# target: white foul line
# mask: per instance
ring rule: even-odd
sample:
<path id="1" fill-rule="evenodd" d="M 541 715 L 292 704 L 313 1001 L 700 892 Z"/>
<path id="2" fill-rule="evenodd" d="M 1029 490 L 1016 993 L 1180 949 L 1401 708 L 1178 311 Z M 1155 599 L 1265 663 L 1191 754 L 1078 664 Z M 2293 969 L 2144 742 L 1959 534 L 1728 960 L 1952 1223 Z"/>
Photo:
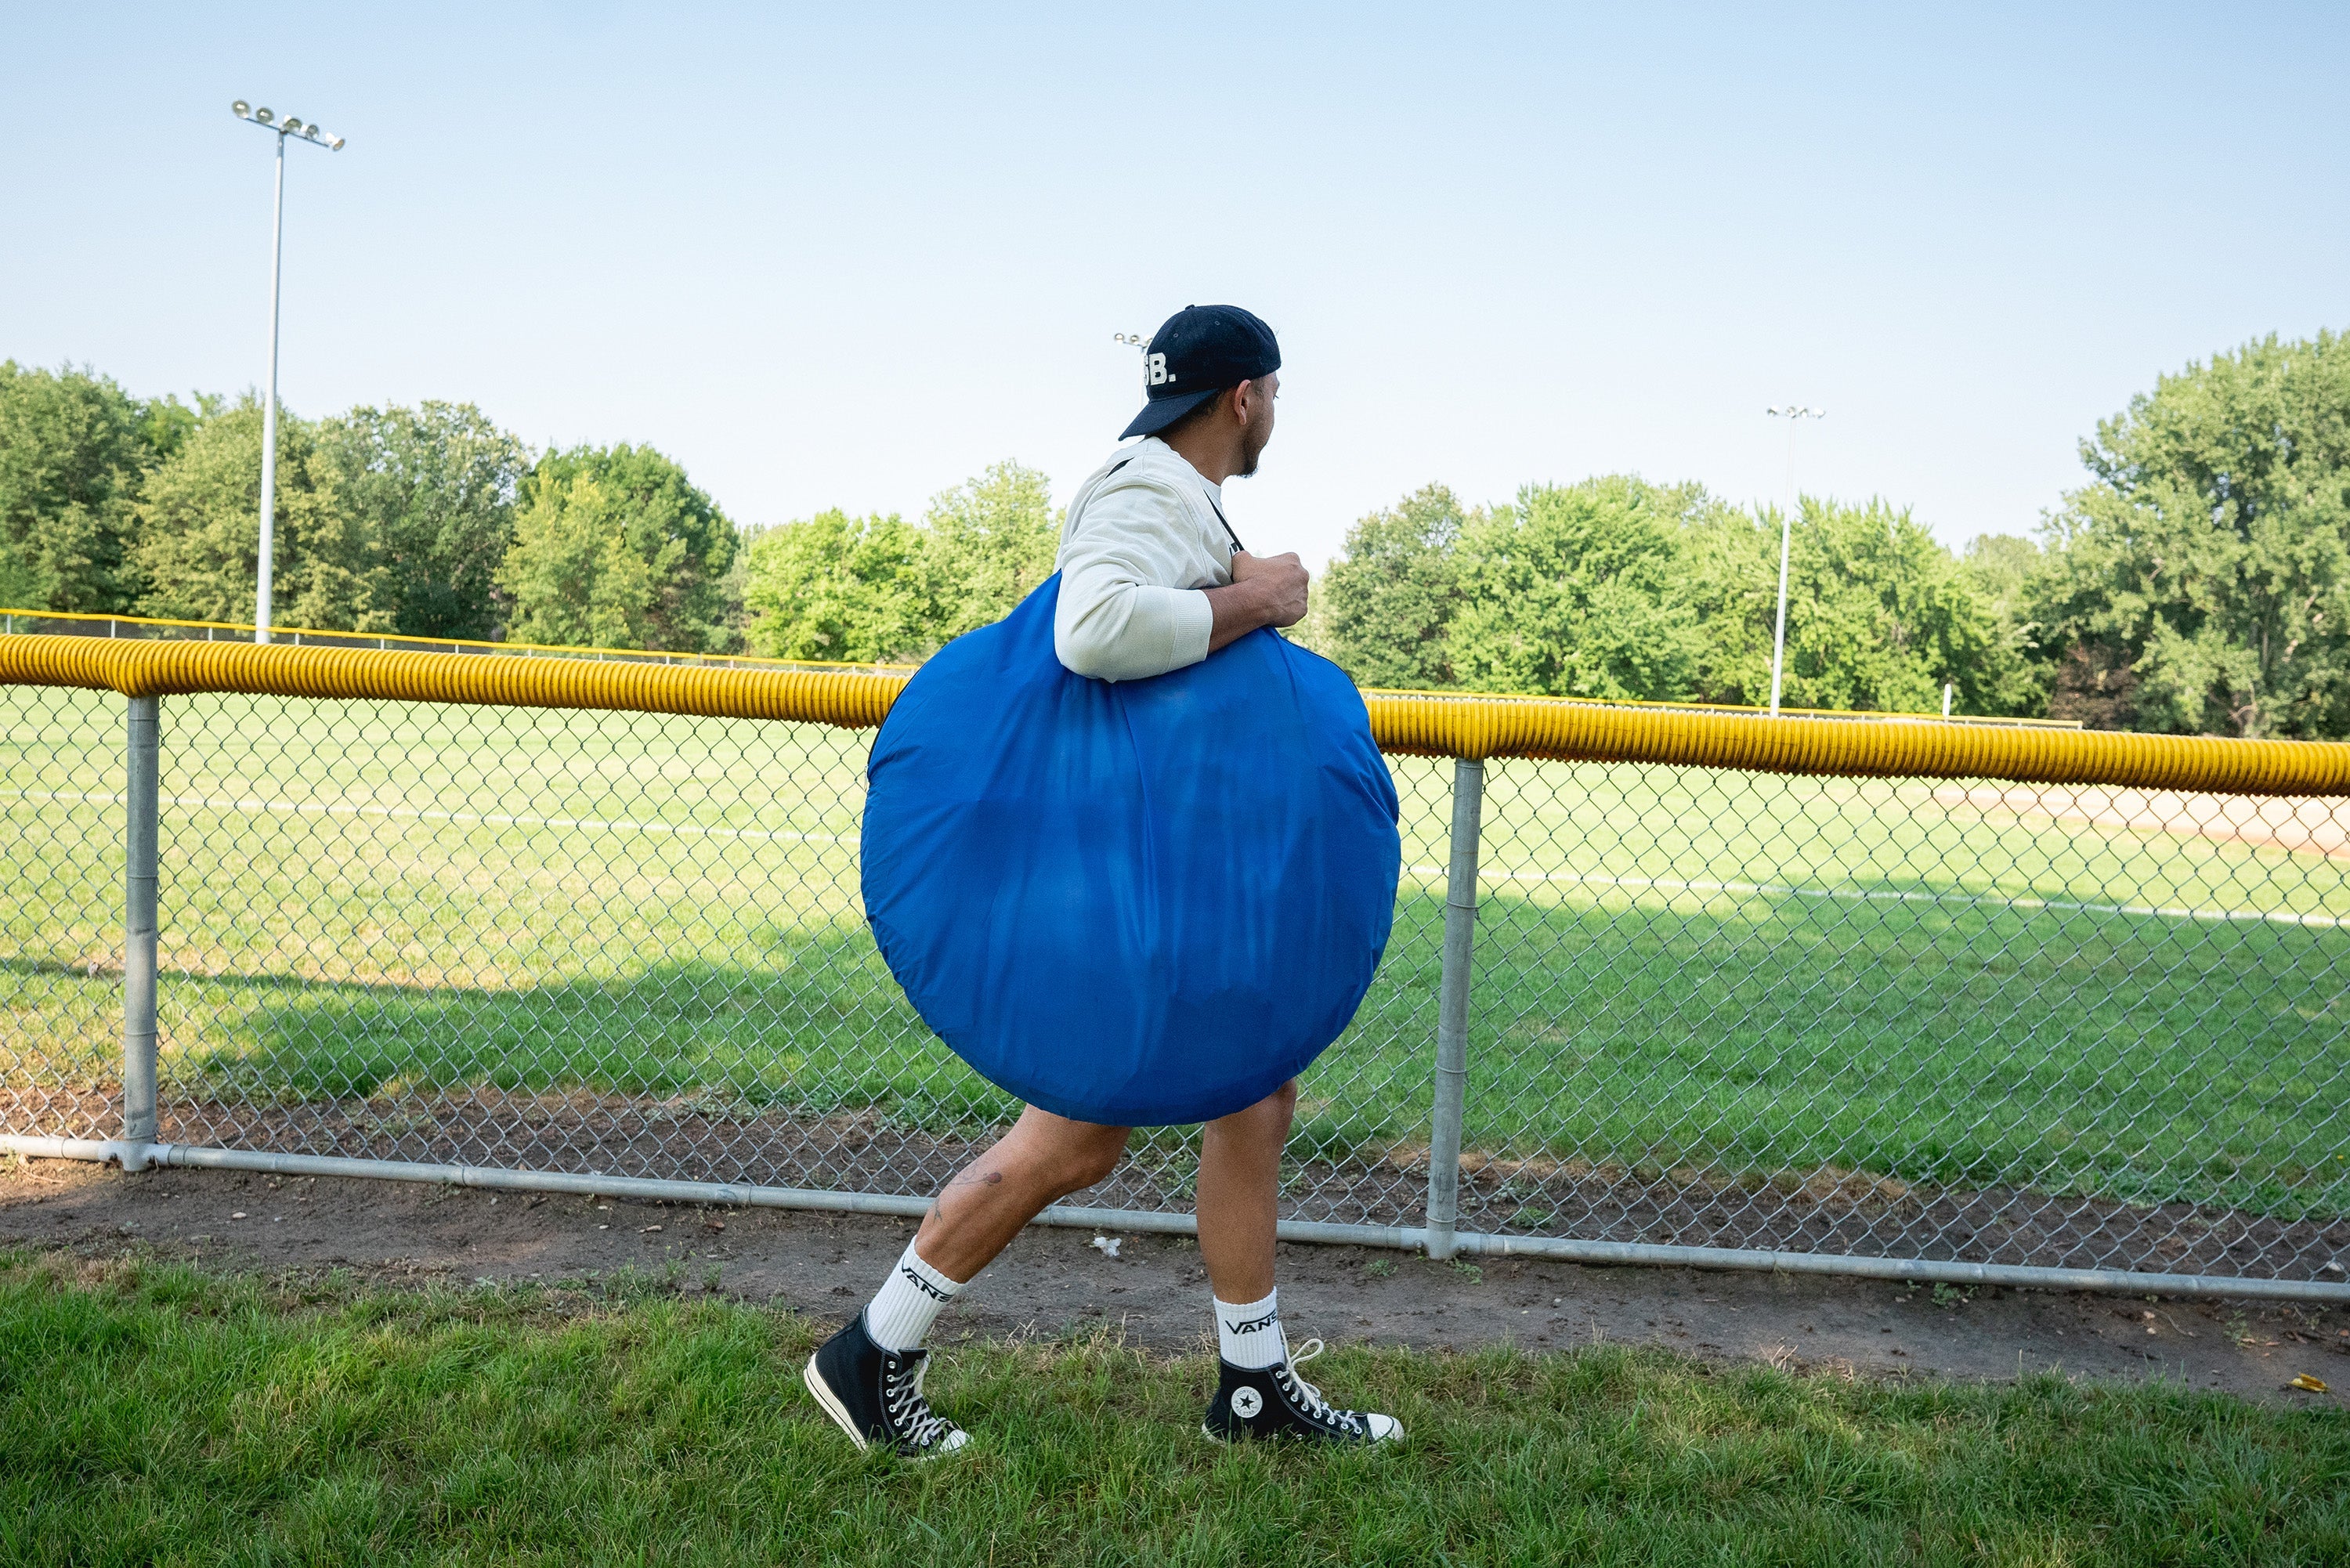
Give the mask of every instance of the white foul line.
<path id="1" fill-rule="evenodd" d="M 1480 879 L 1848 900 L 1938 904 L 1950 903 L 2012 909 L 2046 909 L 2221 922 L 2262 922 L 2321 929 L 2350 927 L 2350 918 L 2282 911 L 2202 909 L 2084 902 L 2020 895 L 2005 897 L 1858 889 L 1824 889 L 1740 882 L 1559 873 L 1482 872 Z M 539 826 L 764 841 L 785 841 L 858 846 L 859 836 L 785 830 L 736 829 L 632 821 L 430 811 L 410 808 L 168 796 L 163 803 L 178 806 L 257 813 L 363 816 L 497 826 Z M 120 794 L 0 790 L 1 798 L 121 805 Z M 1410 874 L 1440 877 L 1449 875 L 1443 867 L 1413 866 Z"/>

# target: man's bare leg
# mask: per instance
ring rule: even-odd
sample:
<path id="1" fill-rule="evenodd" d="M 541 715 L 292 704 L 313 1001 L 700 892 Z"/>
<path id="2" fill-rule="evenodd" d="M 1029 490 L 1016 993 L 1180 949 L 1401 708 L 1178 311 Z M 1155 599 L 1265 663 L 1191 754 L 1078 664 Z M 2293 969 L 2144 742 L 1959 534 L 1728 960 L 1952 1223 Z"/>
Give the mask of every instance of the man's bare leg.
<path id="1" fill-rule="evenodd" d="M 1048 1204 L 1107 1179 L 1122 1160 L 1131 1129 L 1074 1121 L 1029 1106 L 1006 1135 L 951 1179 L 918 1230 L 915 1249 L 924 1262 L 959 1283 L 969 1282 Z"/>
<path id="2" fill-rule="evenodd" d="M 1294 1079 L 1255 1105 L 1206 1124 L 1195 1191 L 1201 1259 L 1217 1300 L 1235 1303 L 1253 1303 L 1272 1293 L 1274 1286 L 1274 1242 L 1280 1161 L 1293 1124 L 1297 1091 Z"/>
<path id="3" fill-rule="evenodd" d="M 861 1448 L 882 1447 L 907 1458 L 924 1459 L 961 1449 L 969 1435 L 934 1412 L 921 1391 L 928 1354 L 921 1344 L 941 1310 L 1045 1206 L 1106 1178 L 1122 1159 L 1129 1129 L 1080 1123 L 1028 1106 L 1010 1131 L 949 1182 L 872 1302 L 813 1355 L 802 1376 L 820 1406 Z"/>
<path id="4" fill-rule="evenodd" d="M 1211 1123 L 1204 1129 L 1197 1189 L 1200 1247 L 1211 1286 L 1219 1346 L 1219 1382 L 1202 1426 L 1208 1436 L 1226 1441 L 1247 1438 L 1297 1437 L 1338 1443 L 1378 1443 L 1401 1437 L 1401 1425 L 1386 1414 L 1336 1408 L 1298 1374 L 1281 1323 L 1274 1276 L 1279 1166 L 1293 1125 L 1297 1094 L 1295 1079 L 1255 1105 Z"/>

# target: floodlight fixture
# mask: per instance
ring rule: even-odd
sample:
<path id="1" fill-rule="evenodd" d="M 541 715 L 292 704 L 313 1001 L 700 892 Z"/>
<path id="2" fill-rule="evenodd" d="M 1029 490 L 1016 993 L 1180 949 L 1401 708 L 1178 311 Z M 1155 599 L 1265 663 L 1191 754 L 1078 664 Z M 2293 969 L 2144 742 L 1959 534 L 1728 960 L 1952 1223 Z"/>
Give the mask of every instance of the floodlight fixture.
<path id="1" fill-rule="evenodd" d="M 1794 483 L 1794 431 L 1797 422 L 1804 419 L 1825 419 L 1825 410 L 1792 403 L 1766 408 L 1766 415 L 1787 420 L 1789 429 L 1786 506 L 1782 514 L 1782 547 L 1779 572 L 1770 706 L 1771 716 L 1776 718 L 1780 714 L 1793 514 L 1796 500 Z"/>
<path id="2" fill-rule="evenodd" d="M 346 140 L 289 113 L 281 121 L 267 106 L 256 109 L 242 99 L 232 101 L 232 111 L 239 119 L 269 130 L 276 136 L 276 186 L 273 222 L 270 347 L 260 485 L 255 621 L 255 642 L 269 641 L 274 576 L 274 513 L 276 451 L 277 374 L 282 266 L 282 236 L 286 142 L 290 135 L 338 152 Z"/>
<path id="3" fill-rule="evenodd" d="M 1139 350 L 1147 349 L 1149 339 L 1144 336 L 1121 332 L 1114 334 L 1114 342 L 1136 347 Z"/>
<path id="4" fill-rule="evenodd" d="M 269 130 L 282 138 L 295 136 L 333 151 L 340 151 L 346 139 L 328 130 L 315 121 L 309 121 L 291 113 L 281 118 L 267 107 L 254 108 L 247 100 L 238 99 L 232 102 L 232 112 L 240 119 Z"/>

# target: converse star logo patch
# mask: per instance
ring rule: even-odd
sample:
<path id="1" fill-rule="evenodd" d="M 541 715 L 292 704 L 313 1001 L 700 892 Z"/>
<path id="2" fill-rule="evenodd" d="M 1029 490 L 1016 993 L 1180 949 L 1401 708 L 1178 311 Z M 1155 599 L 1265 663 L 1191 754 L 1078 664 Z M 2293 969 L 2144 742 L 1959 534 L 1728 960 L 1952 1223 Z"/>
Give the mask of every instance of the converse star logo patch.
<path id="1" fill-rule="evenodd" d="M 1233 1415 L 1242 1419 L 1252 1419 L 1260 1414 L 1263 1407 L 1263 1397 L 1256 1388 L 1243 1386 L 1232 1392 L 1230 1402 Z"/>

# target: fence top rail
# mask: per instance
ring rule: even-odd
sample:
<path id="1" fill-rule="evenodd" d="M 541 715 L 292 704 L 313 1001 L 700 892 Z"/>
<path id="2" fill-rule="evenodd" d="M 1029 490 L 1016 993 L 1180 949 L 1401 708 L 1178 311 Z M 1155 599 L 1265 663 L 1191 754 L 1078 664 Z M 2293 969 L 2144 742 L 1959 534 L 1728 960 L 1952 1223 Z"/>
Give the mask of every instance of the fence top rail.
<path id="1" fill-rule="evenodd" d="M 1405 699 L 1537 704 L 1555 704 L 1704 715 L 1769 716 L 1769 710 L 1758 706 L 1651 700 L 1482 692 L 1457 690 L 1388 689 L 1366 688 L 1363 694 Z M 1782 706 L 1780 715 L 1876 723 L 1910 722 L 2033 729 L 2077 731 L 2084 727 L 2079 720 L 1880 711 L 1824 710 Z"/>
<path id="2" fill-rule="evenodd" d="M 1827 775 L 2004 780 L 2268 795 L 2350 795 L 2350 743 L 2106 732 L 1888 717 L 1876 720 L 1624 707 L 1558 700 L 1366 691 L 1374 734 L 1387 752 L 1439 756 L 1627 762 Z M 0 684 L 69 686 L 144 697 L 209 692 L 631 711 L 872 727 L 880 724 L 910 675 L 902 670 L 700 668 L 565 659 L 470 659 L 437 654 L 192 641 L 120 641 L 73 636 L 0 637 Z"/>
<path id="3" fill-rule="evenodd" d="M 397 633 L 281 627 L 271 630 L 271 644 L 496 656 L 524 656 L 606 661 L 629 661 L 704 668 L 805 669 L 910 672 L 913 665 L 776 659 L 744 654 L 713 653 L 421 637 Z M 64 622 L 70 635 L 141 638 L 150 633 L 189 640 L 222 640 L 213 634 L 234 634 L 224 640 L 252 641 L 257 628 L 251 623 L 228 623 L 0 607 L 7 629 L 16 631 L 20 623 Z"/>
<path id="4" fill-rule="evenodd" d="M 272 628 L 271 643 L 386 650 L 571 658 L 604 661 L 634 661 L 696 667 L 838 670 L 874 673 L 910 674 L 920 664 L 773 659 L 760 656 L 420 637 L 392 633 L 280 627 Z M 145 631 L 203 641 L 251 641 L 256 628 L 251 623 L 215 622 L 0 607 L 6 632 L 38 634 L 44 622 L 63 623 L 70 635 L 140 639 Z M 1399 689 L 1390 694 L 1442 698 L 1500 695 L 1507 701 L 1563 701 L 1700 712 L 1758 713 L 1764 710 L 1746 705 L 1642 700 L 1523 696 Z M 1912 714 L 1782 707 L 1782 713 L 1875 722 L 1902 718 L 1935 719 L 1950 722 L 2079 729 L 2080 721 L 1962 715 Z M 214 633 L 235 634 L 224 640 Z"/>

